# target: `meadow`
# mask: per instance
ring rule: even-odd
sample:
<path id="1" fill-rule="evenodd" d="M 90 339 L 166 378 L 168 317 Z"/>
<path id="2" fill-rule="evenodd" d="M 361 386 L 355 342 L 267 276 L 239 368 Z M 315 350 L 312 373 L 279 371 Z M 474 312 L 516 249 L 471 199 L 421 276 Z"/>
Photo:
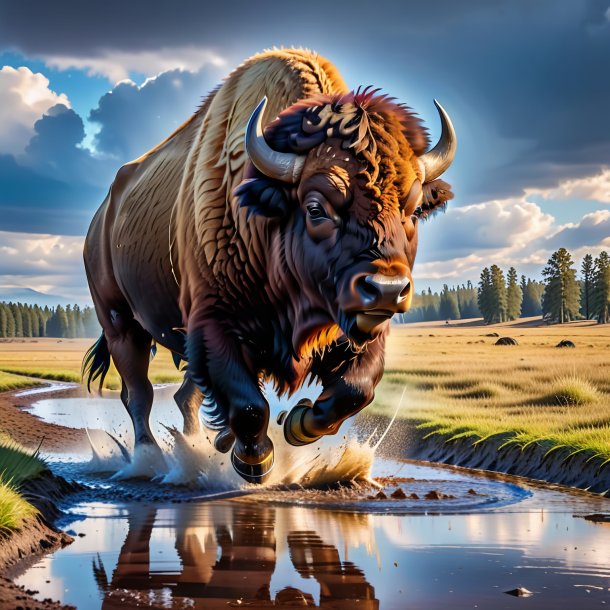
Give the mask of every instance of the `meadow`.
<path id="1" fill-rule="evenodd" d="M 7 339 L 0 341 L 0 391 L 35 385 L 31 378 L 73 382 L 81 382 L 81 368 L 83 357 L 88 348 L 94 343 L 95 339 L 68 339 L 41 338 L 37 339 Z M 178 372 L 168 351 L 159 347 L 157 354 L 151 363 L 150 370 L 151 381 L 155 384 L 181 382 L 182 374 Z M 120 389 L 120 378 L 112 365 L 104 386 L 110 389 Z M 12 388 L 11 384 L 21 384 Z"/>
<path id="2" fill-rule="evenodd" d="M 551 447 L 564 447 L 595 454 L 603 460 L 610 459 L 610 326 L 584 322 L 542 327 L 537 320 L 526 319 L 511 323 L 486 326 L 468 321 L 447 325 L 443 323 L 425 323 L 392 326 L 387 348 L 385 375 L 378 387 L 374 402 L 366 409 L 365 413 L 392 417 L 404 391 L 404 396 L 398 417 L 412 421 L 427 434 L 440 435 L 444 440 L 467 436 L 475 443 L 495 435 L 501 435 L 509 442 L 523 446 L 531 442 L 543 442 Z M 37 383 L 36 378 L 71 381 L 79 381 L 82 356 L 92 341 L 83 339 L 28 339 L 0 341 L 0 391 Z M 181 377 L 167 351 L 160 347 L 151 364 L 151 380 L 155 383 L 179 382 Z M 511 336 L 519 342 L 518 346 L 495 346 L 498 336 Z M 118 390 L 120 381 L 113 367 L 107 379 L 107 387 Z M 576 348 L 556 348 L 561 339 L 573 340 Z"/>
<path id="3" fill-rule="evenodd" d="M 405 393 L 399 417 L 413 420 L 426 434 L 439 435 L 444 440 L 468 436 L 474 444 L 496 435 L 522 447 L 533 442 L 542 443 L 551 449 L 565 447 L 574 452 L 584 451 L 604 461 L 610 458 L 610 326 L 584 322 L 552 326 L 538 326 L 537 321 L 521 320 L 513 323 L 484 326 L 466 323 L 452 325 L 412 324 L 393 327 L 388 345 L 385 374 L 369 412 L 387 416 L 393 415 L 404 389 Z M 518 340 L 517 346 L 496 346 L 497 337 L 493 333 Z M 572 340 L 576 348 L 556 348 L 562 339 Z"/>

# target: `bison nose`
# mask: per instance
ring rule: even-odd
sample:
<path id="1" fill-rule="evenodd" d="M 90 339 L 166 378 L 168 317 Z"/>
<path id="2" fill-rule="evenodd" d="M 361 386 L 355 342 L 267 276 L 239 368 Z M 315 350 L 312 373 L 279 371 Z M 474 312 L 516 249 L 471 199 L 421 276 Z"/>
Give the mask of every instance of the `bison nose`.
<path id="1" fill-rule="evenodd" d="M 411 288 L 411 283 L 408 277 L 400 275 L 392 276 L 377 273 L 373 275 L 366 275 L 359 277 L 355 285 L 355 289 L 358 293 L 363 305 L 366 309 L 386 309 L 391 312 L 401 311 L 405 308 L 402 304 L 406 302 Z"/>
<path id="2" fill-rule="evenodd" d="M 410 281 L 408 277 L 404 276 L 389 276 L 379 273 L 369 276 L 365 276 L 364 281 L 371 291 L 376 293 L 375 307 L 382 309 L 386 308 L 392 311 L 399 309 L 401 304 L 406 301 L 410 290 Z"/>

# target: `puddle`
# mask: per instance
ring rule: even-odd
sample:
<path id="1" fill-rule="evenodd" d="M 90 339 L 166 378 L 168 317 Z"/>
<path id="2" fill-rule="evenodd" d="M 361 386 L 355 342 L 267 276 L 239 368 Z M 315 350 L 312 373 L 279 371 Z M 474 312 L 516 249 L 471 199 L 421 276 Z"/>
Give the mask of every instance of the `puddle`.
<path id="1" fill-rule="evenodd" d="M 17 583 L 38 591 L 38 599 L 50 597 L 88 610 L 122 608 L 270 608 L 319 607 L 340 610 L 502 608 L 530 607 L 581 610 L 610 604 L 610 526 L 580 519 L 573 515 L 610 512 L 610 499 L 509 478 L 486 476 L 419 463 L 376 460 L 374 447 L 383 430 L 368 442 L 357 439 L 353 430 L 308 447 L 292 449 L 282 441 L 280 428 L 273 423 L 270 432 L 276 446 L 278 468 L 268 486 L 245 485 L 233 472 L 226 457 L 216 453 L 205 434 L 189 439 L 164 427 L 181 427 L 179 412 L 171 398 L 175 387 L 158 388 L 151 423 L 164 452 L 166 467 L 153 481 L 117 480 L 126 463 L 108 431 L 130 450 L 131 434 L 125 411 L 117 399 L 52 398 L 33 403 L 32 412 L 50 422 L 88 428 L 97 457 L 90 462 L 90 448 L 79 455 L 48 454 L 47 459 L 55 473 L 86 483 L 89 489 L 70 498 L 60 526 L 76 537 L 73 544 L 41 560 L 18 578 Z M 373 498 L 379 489 L 365 483 L 323 491 L 307 486 L 347 478 L 354 473 L 380 482 L 387 499 Z M 527 600 L 504 593 L 522 586 L 534 593 Z M 287 406 L 285 401 L 273 401 L 272 414 Z M 389 495 L 399 487 L 406 497 L 395 500 Z M 434 491 L 446 497 L 439 499 L 425 496 Z"/>
<path id="2" fill-rule="evenodd" d="M 396 516 L 332 511 L 299 506 L 272 506 L 259 502 L 235 500 L 164 505 L 86 503 L 76 506 L 62 525 L 77 534 L 74 544 L 40 561 L 19 578 L 17 583 L 39 591 L 37 598 L 51 597 L 81 608 L 231 608 L 308 607 L 364 609 L 515 608 L 524 604 L 538 608 L 597 608 L 610 601 L 610 530 L 564 513 L 535 512 L 429 516 Z M 530 602 L 503 593 L 520 586 L 534 592 Z"/>
<path id="3" fill-rule="evenodd" d="M 59 392 L 80 387 L 80 384 L 67 382 L 48 382 L 44 386 L 32 388 L 14 393 L 14 397 L 22 397 L 34 395 L 52 393 Z"/>

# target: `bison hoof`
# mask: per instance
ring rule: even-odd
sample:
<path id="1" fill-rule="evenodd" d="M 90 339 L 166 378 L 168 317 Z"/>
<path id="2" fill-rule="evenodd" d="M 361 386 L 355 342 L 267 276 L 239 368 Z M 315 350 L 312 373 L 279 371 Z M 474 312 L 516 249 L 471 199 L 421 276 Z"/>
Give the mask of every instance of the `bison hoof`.
<path id="1" fill-rule="evenodd" d="M 238 446 L 235 447 L 231 455 L 231 459 L 233 467 L 238 474 L 249 483 L 260 484 L 264 483 L 268 478 L 274 466 L 274 449 L 271 441 L 267 436 L 265 444 L 265 449 L 257 457 L 249 456 L 247 450 L 238 451 Z"/>
<path id="2" fill-rule="evenodd" d="M 283 427 L 285 440 L 292 446 L 301 446 L 310 444 L 318 440 L 322 436 L 311 436 L 304 431 L 303 424 L 303 420 L 306 414 L 313 406 L 312 400 L 307 399 L 301 399 L 285 418 Z"/>
<path id="3" fill-rule="evenodd" d="M 235 441 L 235 436 L 231 428 L 227 426 L 223 429 L 219 431 L 214 440 L 214 446 L 216 450 L 222 453 L 227 453 L 232 447 Z"/>

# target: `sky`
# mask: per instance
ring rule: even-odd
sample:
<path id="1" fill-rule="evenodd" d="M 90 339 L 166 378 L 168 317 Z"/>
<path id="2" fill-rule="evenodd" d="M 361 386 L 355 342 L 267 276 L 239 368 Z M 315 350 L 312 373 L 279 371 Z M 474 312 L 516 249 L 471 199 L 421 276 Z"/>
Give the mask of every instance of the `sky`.
<path id="1" fill-rule="evenodd" d="M 579 264 L 583 254 L 610 248 L 610 0 L 511 0 L 343 1 L 298 3 L 274 0 L 205 3 L 200 0 L 96 1 L 57 0 L 53 2 L 0 0 L 0 286 L 24 286 L 87 303 L 89 299 L 82 263 L 82 242 L 91 218 L 105 196 L 116 170 L 166 137 L 196 110 L 204 96 L 244 59 L 271 46 L 302 46 L 315 50 L 335 63 L 351 88 L 371 84 L 406 103 L 423 118 L 435 142 L 440 128 L 432 100 L 436 97 L 451 114 L 458 137 L 458 154 L 445 177 L 456 195 L 446 212 L 421 225 L 414 277 L 416 290 L 478 280 L 482 267 L 495 263 L 536 278 L 554 249 L 568 247 Z"/>

